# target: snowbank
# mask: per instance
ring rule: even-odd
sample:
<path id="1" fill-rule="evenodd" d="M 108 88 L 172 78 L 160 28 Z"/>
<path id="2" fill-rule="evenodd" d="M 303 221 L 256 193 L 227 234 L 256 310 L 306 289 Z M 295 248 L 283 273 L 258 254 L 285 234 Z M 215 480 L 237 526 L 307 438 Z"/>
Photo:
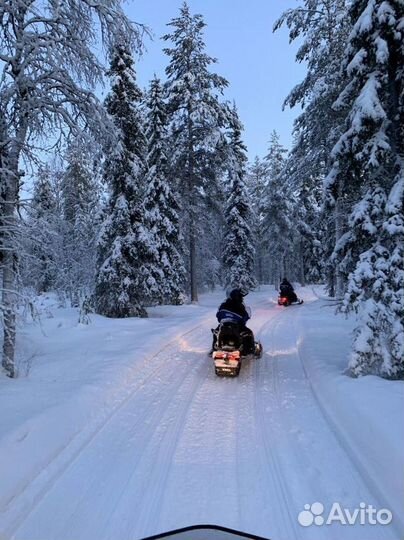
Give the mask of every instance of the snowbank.
<path id="1" fill-rule="evenodd" d="M 18 335 L 19 379 L 0 378 L 0 455 L 12 457 L 12 462 L 19 465 L 10 467 L 10 461 L 6 459 L 0 460 L 0 509 L 4 509 L 52 462 L 71 444 L 71 457 L 75 451 L 73 443 L 83 428 L 93 424 L 95 429 L 133 392 L 136 385 L 147 379 L 154 370 L 153 357 L 169 343 L 203 323 L 214 323 L 215 306 L 224 293 L 218 293 L 202 299 L 201 303 L 207 305 L 166 306 L 149 309 L 149 319 L 132 318 L 120 320 L 91 315 L 91 323 L 87 325 L 78 324 L 78 309 L 59 308 L 54 297 L 50 294 L 38 299 L 37 306 L 41 315 L 40 322 L 25 323 Z M 206 348 L 210 346 L 210 337 L 208 333 Z"/>
<path id="2" fill-rule="evenodd" d="M 396 525 L 403 531 L 404 485 L 403 479 L 404 467 L 404 424 L 403 420 L 404 402 L 404 383 L 400 381 L 388 381 L 377 377 L 369 376 L 357 379 L 351 378 L 345 374 L 350 347 L 350 335 L 354 322 L 341 316 L 334 316 L 334 307 L 324 302 L 318 302 L 307 307 L 303 315 L 304 327 L 301 332 L 299 351 L 313 390 L 324 413 L 335 428 L 336 434 L 369 485 L 386 507 L 392 511 Z"/>

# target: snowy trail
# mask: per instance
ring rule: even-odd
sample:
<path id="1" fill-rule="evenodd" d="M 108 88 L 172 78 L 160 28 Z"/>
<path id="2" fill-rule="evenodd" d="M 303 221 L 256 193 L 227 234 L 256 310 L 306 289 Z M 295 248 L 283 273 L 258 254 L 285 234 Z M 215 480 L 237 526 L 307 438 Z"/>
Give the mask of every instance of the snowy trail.
<path id="1" fill-rule="evenodd" d="M 313 393 L 299 354 L 299 340 L 305 324 L 304 311 L 299 307 L 281 308 L 263 299 L 252 306 L 254 313 L 252 328 L 263 342 L 265 354 L 261 360 L 244 361 L 239 379 L 217 378 L 206 352 L 210 342 L 209 325 L 205 323 L 181 336 L 155 356 L 150 366 L 145 366 L 147 374 L 135 383 L 133 391 L 102 425 L 72 443 L 23 491 L 12 500 L 0 515 L 1 537 L 22 540 L 64 540 L 113 539 L 132 540 L 167 530 L 198 523 L 214 523 L 281 540 L 305 539 L 384 540 L 398 538 L 391 527 L 369 526 L 353 527 L 331 526 L 302 528 L 296 520 L 305 503 L 321 502 L 326 505 L 335 501 L 354 509 L 361 501 L 381 507 L 340 442 L 338 434 L 324 416 Z"/>
<path id="2" fill-rule="evenodd" d="M 201 363 L 195 363 L 195 358 L 189 359 L 189 355 L 181 352 L 187 337 L 196 333 L 205 334 L 199 327 L 184 334 L 176 340 L 176 344 L 165 347 L 144 367 L 145 375 L 135 382 L 133 390 L 121 404 L 112 410 L 110 415 L 99 425 L 91 426 L 72 440 L 29 485 L 2 509 L 0 522 L 7 537 L 12 535 L 24 522 L 28 522 L 31 515 L 36 515 L 36 507 L 42 508 L 49 498 L 49 493 L 61 484 L 62 496 L 55 501 L 56 511 L 54 525 L 58 526 L 57 515 L 66 511 L 69 503 L 76 505 L 83 490 L 82 483 L 86 485 L 83 499 L 93 497 L 91 477 L 94 476 L 94 484 L 99 488 L 104 482 L 106 474 L 111 473 L 112 480 L 117 483 L 119 494 L 121 478 L 115 474 L 122 470 L 123 477 L 127 476 L 127 464 L 124 448 L 132 455 L 132 442 L 142 449 L 148 437 L 148 433 L 160 425 L 166 407 L 174 395 L 180 404 L 184 395 L 177 390 L 192 377 L 199 383 L 199 377 L 192 376 L 195 368 L 208 367 Z M 66 489 L 63 482 L 66 478 L 69 484 L 71 473 L 76 467 L 79 471 L 79 484 Z M 185 356 L 185 362 L 179 361 L 175 371 L 167 360 L 175 361 Z M 95 449 L 99 461 L 93 462 L 91 453 Z M 137 433 L 136 428 L 141 434 L 139 440 L 132 441 Z M 84 456 L 90 452 L 90 467 Z M 70 500 L 66 500 L 66 493 L 72 496 Z M 110 498 L 112 494 L 105 491 L 105 495 Z M 114 460 L 114 455 L 119 455 L 119 460 Z M 110 468 L 114 463 L 117 468 Z M 205 349 L 202 355 L 206 357 Z"/>
<path id="3" fill-rule="evenodd" d="M 299 352 L 299 340 L 304 331 L 304 316 L 306 312 L 297 306 L 284 311 L 273 324 L 265 326 L 265 334 L 261 335 L 269 362 L 256 363 L 257 400 L 262 413 L 257 412 L 258 423 L 268 413 L 259 428 L 263 434 L 264 444 L 277 472 L 284 501 L 292 522 L 297 523 L 296 517 L 306 503 L 321 502 L 326 506 L 336 502 L 347 508 L 357 508 L 362 501 L 379 508 L 383 506 L 370 489 L 366 477 L 362 477 L 340 441 L 339 433 L 328 422 L 319 406 L 308 379 Z M 358 535 L 357 527 L 331 526 L 302 528 L 298 525 L 298 538 L 317 539 L 349 539 L 378 540 L 399 537 L 390 527 L 363 525 Z M 283 519 L 279 532 L 272 537 L 290 538 L 283 528 Z M 308 304 L 304 309 L 311 309 Z"/>

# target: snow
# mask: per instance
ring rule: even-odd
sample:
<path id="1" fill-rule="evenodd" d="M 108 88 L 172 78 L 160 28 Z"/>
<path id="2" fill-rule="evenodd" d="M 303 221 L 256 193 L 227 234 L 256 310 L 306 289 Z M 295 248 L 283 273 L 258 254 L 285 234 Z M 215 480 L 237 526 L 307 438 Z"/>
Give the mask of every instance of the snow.
<path id="1" fill-rule="evenodd" d="M 397 540 L 404 529 L 401 511 L 404 501 L 402 442 L 404 438 L 403 414 L 404 384 L 370 376 L 355 380 L 345 375 L 354 320 L 334 315 L 334 304 L 327 301 L 321 288 L 301 288 L 298 293 L 306 302 L 301 306 L 281 307 L 276 304 L 276 292 L 269 286 L 247 296 L 253 315 L 250 326 L 263 343 L 265 356 L 259 360 L 245 360 L 239 379 L 217 378 L 207 353 L 217 305 L 224 298 L 221 291 L 202 295 L 198 305 L 156 307 L 149 309 L 149 319 L 108 319 L 93 314 L 89 325 L 78 324 L 78 310 L 59 308 L 51 294 L 41 298 L 42 325 L 26 321 L 20 334 L 19 357 L 32 357 L 28 365 L 20 365 L 21 377 L 15 380 L 0 377 L 0 454 L 0 537 L 30 540 L 135 539 L 177 527 L 210 522 L 276 539 Z M 328 507 L 335 501 L 353 510 L 362 502 L 394 511 L 393 525 L 332 525 L 301 527 L 296 519 L 305 504 L 317 501 Z"/>
<path id="2" fill-rule="evenodd" d="M 365 71 L 366 67 L 365 63 L 368 56 L 368 54 L 366 50 L 362 48 L 355 54 L 355 55 L 351 61 L 348 65 L 346 69 L 347 73 L 351 76 L 354 72 L 361 73 Z"/>
<path id="3" fill-rule="evenodd" d="M 305 365 L 311 386 L 322 409 L 357 468 L 383 504 L 391 509 L 402 527 L 402 510 L 404 498 L 404 487 L 402 478 L 396 472 L 403 469 L 402 443 L 404 439 L 404 426 L 399 411 L 403 410 L 403 383 L 399 381 L 387 381 L 375 376 L 370 376 L 354 379 L 341 375 L 346 367 L 346 358 L 349 353 L 349 342 L 341 343 L 340 336 L 341 328 L 345 327 L 348 334 L 350 327 L 350 321 L 341 321 L 337 328 L 332 324 L 332 318 L 324 316 L 316 310 L 318 325 L 308 329 L 302 339 L 300 353 Z M 334 349 L 334 357 L 325 362 L 327 350 Z M 397 425 L 393 427 L 390 420 L 396 417 Z M 325 348 L 324 332 L 329 337 Z"/>
<path id="4" fill-rule="evenodd" d="M 370 119 L 376 122 L 385 119 L 386 114 L 380 101 L 378 92 L 380 88 L 380 83 L 377 76 L 378 74 L 375 72 L 370 74 L 361 91 L 358 97 L 355 101 L 354 111 L 351 118 L 351 122 L 354 130 L 358 133 L 361 131 L 363 125 L 364 119 Z"/>
<path id="5" fill-rule="evenodd" d="M 395 12 L 393 7 L 390 2 L 384 0 L 378 8 L 376 14 L 379 22 L 383 24 L 383 23 L 392 26 L 397 22 Z"/>
<path id="6" fill-rule="evenodd" d="M 389 56 L 389 51 L 387 42 L 379 36 L 375 38 L 376 52 L 376 58 L 378 63 L 382 64 L 387 63 Z"/>
<path id="7" fill-rule="evenodd" d="M 387 203 L 387 211 L 392 214 L 396 213 L 401 207 L 404 199 L 404 176 L 400 176 L 394 184 L 390 192 Z"/>
<path id="8" fill-rule="evenodd" d="M 350 41 L 354 37 L 359 36 L 368 32 L 372 29 L 373 19 L 373 15 L 375 8 L 375 4 L 376 4 L 375 0 L 369 0 L 366 7 L 361 14 L 355 24 L 352 31 L 350 37 Z"/>

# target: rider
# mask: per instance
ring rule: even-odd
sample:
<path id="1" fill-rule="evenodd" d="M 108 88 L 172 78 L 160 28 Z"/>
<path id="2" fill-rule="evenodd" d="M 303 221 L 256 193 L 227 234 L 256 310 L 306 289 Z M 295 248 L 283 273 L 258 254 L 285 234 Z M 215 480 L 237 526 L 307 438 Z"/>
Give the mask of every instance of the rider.
<path id="1" fill-rule="evenodd" d="M 246 323 L 250 317 L 243 302 L 243 297 L 249 293 L 243 291 L 239 288 L 234 288 L 229 294 L 228 298 L 220 305 L 216 315 L 219 323 L 226 322 L 231 322 L 239 324 L 240 335 L 242 333 L 245 350 L 252 353 L 255 349 L 255 345 L 253 333 L 246 325 Z M 212 351 L 214 351 L 217 338 L 217 331 L 219 327 L 217 327 L 213 334 L 213 340 Z"/>
<path id="2" fill-rule="evenodd" d="M 293 288 L 292 284 L 288 281 L 286 277 L 284 277 L 281 282 L 280 285 L 280 293 L 282 296 L 286 296 L 291 303 L 293 302 L 297 302 L 298 300 L 297 296 Z"/>

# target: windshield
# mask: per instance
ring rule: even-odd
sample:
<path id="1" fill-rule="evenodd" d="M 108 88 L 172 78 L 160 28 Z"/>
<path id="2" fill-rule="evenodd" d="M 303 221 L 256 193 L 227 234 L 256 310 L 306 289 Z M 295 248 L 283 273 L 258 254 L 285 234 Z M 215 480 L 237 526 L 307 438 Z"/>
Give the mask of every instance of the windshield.
<path id="1" fill-rule="evenodd" d="M 143 540 L 221 540 L 240 540 L 244 539 L 257 540 L 269 540 L 254 535 L 219 526 L 207 525 L 200 526 L 193 526 L 181 529 L 171 531 L 156 535 Z"/>

